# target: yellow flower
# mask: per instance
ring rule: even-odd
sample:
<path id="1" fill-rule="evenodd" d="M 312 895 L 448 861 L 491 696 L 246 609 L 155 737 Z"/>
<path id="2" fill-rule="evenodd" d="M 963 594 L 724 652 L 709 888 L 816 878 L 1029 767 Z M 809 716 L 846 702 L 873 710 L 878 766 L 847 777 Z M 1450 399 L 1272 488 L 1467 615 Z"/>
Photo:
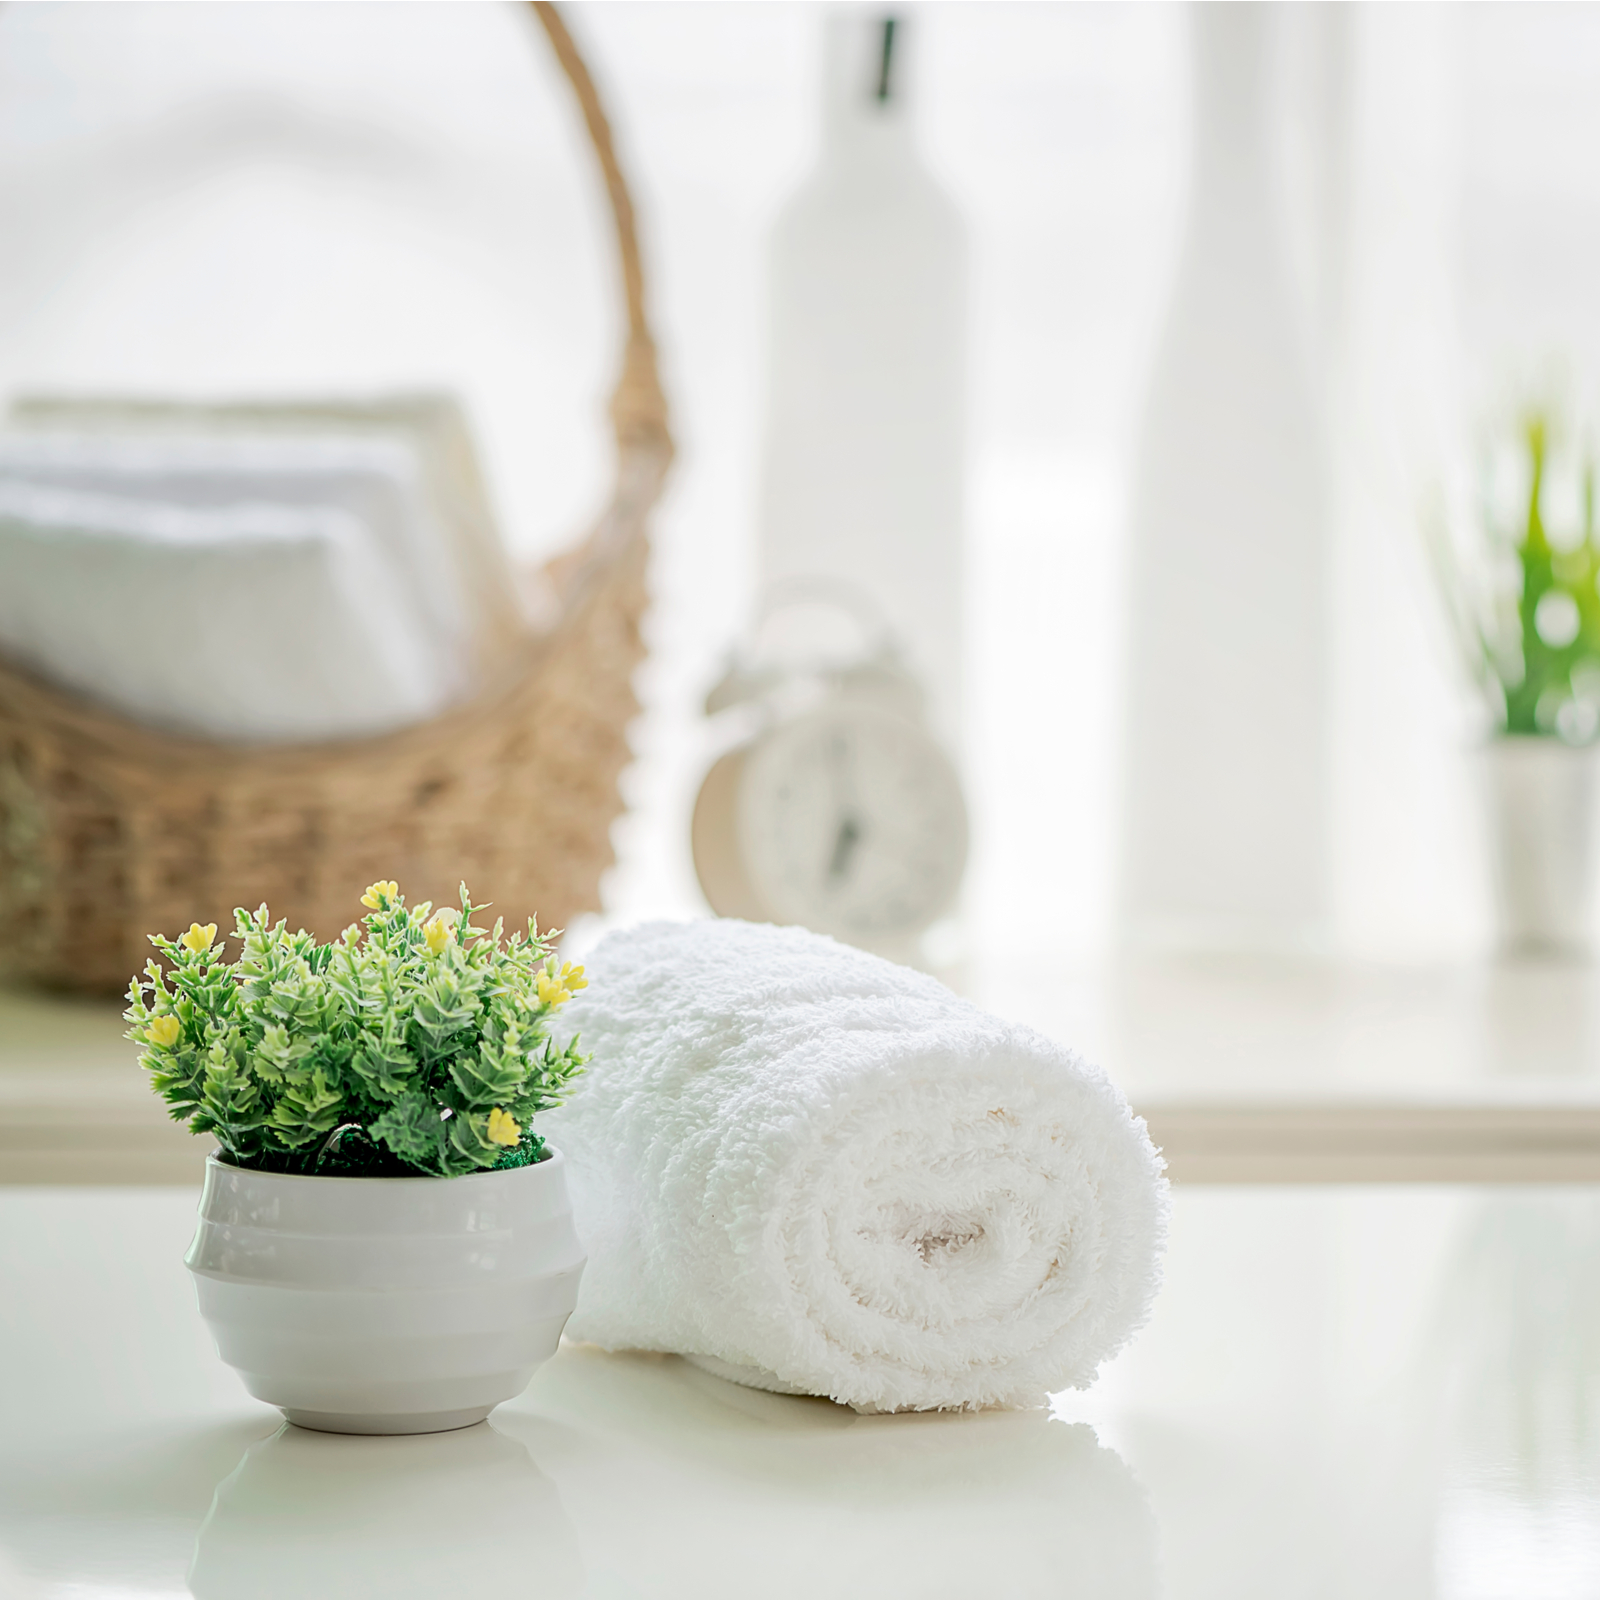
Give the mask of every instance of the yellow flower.
<path id="1" fill-rule="evenodd" d="M 453 936 L 455 923 L 459 920 L 460 912 L 447 908 L 434 915 L 425 925 L 423 931 L 427 947 L 431 954 L 440 955 Z"/>
<path id="2" fill-rule="evenodd" d="M 165 1014 L 151 1019 L 146 1026 L 147 1037 L 152 1044 L 162 1048 L 170 1048 L 178 1039 L 181 1029 L 180 1021 L 175 1015 Z"/>
<path id="3" fill-rule="evenodd" d="M 504 1146 L 514 1146 L 520 1141 L 521 1131 L 515 1120 L 501 1108 L 496 1107 L 491 1112 L 488 1119 L 487 1138 L 492 1143 Z"/>
<path id="4" fill-rule="evenodd" d="M 557 1007 L 569 1001 L 573 992 L 587 987 L 587 980 L 584 976 L 584 968 L 567 963 L 557 975 L 541 971 L 536 978 L 538 997 L 541 1003 Z"/>
<path id="5" fill-rule="evenodd" d="M 398 885 L 393 881 L 379 881 L 370 885 L 361 897 L 361 904 L 373 910 L 383 909 L 387 903 L 398 898 Z"/>
<path id="6" fill-rule="evenodd" d="M 213 923 L 202 926 L 192 922 L 190 929 L 180 937 L 179 942 L 183 947 L 193 953 L 201 953 L 210 949 L 216 935 L 217 925 Z"/>

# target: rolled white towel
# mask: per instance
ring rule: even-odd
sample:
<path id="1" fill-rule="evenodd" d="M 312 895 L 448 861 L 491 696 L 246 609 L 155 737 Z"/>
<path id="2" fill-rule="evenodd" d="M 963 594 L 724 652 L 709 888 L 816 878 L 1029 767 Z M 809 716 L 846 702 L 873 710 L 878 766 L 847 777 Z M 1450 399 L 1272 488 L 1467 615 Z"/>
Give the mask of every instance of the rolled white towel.
<path id="1" fill-rule="evenodd" d="M 566 1013 L 594 1060 L 570 1103 L 541 1119 L 541 1130 L 567 1154 L 577 1224 L 590 1258 L 569 1335 L 608 1347 L 678 1352 L 725 1376 L 774 1390 L 827 1395 L 863 1410 L 1031 1405 L 1053 1390 L 1085 1385 L 1145 1320 L 1157 1287 L 1167 1208 L 1166 1178 L 1143 1125 L 1102 1073 L 1039 1035 L 985 1014 L 931 978 L 798 929 L 713 921 L 648 925 L 606 937 L 589 962 L 590 984 Z"/>

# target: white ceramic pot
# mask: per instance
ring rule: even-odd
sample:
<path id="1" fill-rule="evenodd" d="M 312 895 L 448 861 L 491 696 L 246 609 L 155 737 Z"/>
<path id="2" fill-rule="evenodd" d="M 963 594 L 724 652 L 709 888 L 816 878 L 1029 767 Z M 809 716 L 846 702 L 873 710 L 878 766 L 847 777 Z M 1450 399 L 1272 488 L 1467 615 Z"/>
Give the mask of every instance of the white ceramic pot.
<path id="1" fill-rule="evenodd" d="M 196 1234 L 185 1259 L 196 1281 L 199 1304 L 224 1361 L 238 1370 L 251 1394 L 281 1408 L 292 1422 L 321 1431 L 368 1434 L 427 1433 L 468 1426 L 523 1390 L 535 1369 L 553 1354 L 575 1302 L 586 1256 L 573 1228 L 562 1155 L 526 1167 L 446 1179 L 311 1177 L 256 1172 L 209 1159 Z"/>
<path id="2" fill-rule="evenodd" d="M 1591 948 L 1595 897 L 1595 747 L 1571 747 L 1551 737 L 1509 736 L 1494 740 L 1486 749 L 1489 809 L 1502 949 L 1507 953 L 1583 957 Z"/>

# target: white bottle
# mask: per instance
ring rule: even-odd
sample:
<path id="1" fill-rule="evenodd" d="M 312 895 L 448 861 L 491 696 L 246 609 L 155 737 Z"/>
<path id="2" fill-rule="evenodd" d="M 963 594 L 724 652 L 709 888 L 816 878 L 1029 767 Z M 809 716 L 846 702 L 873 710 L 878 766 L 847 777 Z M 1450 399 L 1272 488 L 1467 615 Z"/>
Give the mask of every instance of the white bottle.
<path id="1" fill-rule="evenodd" d="M 1323 448 L 1287 255 L 1268 124 L 1268 6 L 1191 6 L 1195 70 L 1195 150 L 1189 222 L 1167 326 L 1150 385 L 1134 485 L 1129 584 L 1121 900 L 1122 929 L 1136 943 L 1313 948 L 1325 938 L 1328 909 L 1329 611 Z"/>
<path id="2" fill-rule="evenodd" d="M 963 225 L 952 203 L 917 158 L 906 100 L 905 23 L 846 9 L 827 18 L 821 155 L 817 168 L 780 213 L 770 242 L 768 384 L 758 572 L 762 584 L 802 575 L 841 580 L 865 591 L 898 635 L 928 698 L 929 723 L 953 753 L 959 745 L 962 671 L 962 588 L 965 437 L 966 249 Z"/>

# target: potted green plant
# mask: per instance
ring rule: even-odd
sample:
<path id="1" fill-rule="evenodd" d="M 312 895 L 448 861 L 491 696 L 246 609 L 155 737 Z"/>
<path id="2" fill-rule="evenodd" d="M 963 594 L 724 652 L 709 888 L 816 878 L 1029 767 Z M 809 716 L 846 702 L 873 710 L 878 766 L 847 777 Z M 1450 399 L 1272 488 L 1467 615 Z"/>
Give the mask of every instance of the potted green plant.
<path id="1" fill-rule="evenodd" d="M 270 920 L 267 908 L 235 912 L 240 954 L 230 963 L 212 925 L 194 925 L 177 939 L 150 936 L 159 954 L 129 986 L 128 1034 L 173 1116 L 219 1144 L 207 1165 L 198 1229 L 186 1259 L 219 1351 L 253 1393 L 305 1427 L 356 1433 L 427 1432 L 468 1425 L 517 1392 L 555 1348 L 574 1303 L 585 1258 L 572 1226 L 561 1157 L 530 1126 L 535 1114 L 555 1104 L 584 1063 L 575 1038 L 560 1044 L 549 1031 L 554 1012 L 585 982 L 581 968 L 557 964 L 548 934 L 479 927 L 464 885 L 459 910 L 407 905 L 394 882 L 378 882 L 361 897 L 368 914 L 329 944 Z"/>
<path id="2" fill-rule="evenodd" d="M 1591 454 L 1559 449 L 1560 431 L 1551 410 L 1535 408 L 1491 454 L 1490 489 L 1485 493 L 1476 559 L 1462 560 L 1441 520 L 1435 524 L 1433 544 L 1443 595 L 1470 673 L 1483 695 L 1493 733 L 1487 748 L 1488 796 L 1502 941 L 1507 952 L 1582 955 L 1590 948 L 1594 897 L 1594 758 L 1600 723 L 1600 553 L 1595 524 L 1595 463 Z"/>

